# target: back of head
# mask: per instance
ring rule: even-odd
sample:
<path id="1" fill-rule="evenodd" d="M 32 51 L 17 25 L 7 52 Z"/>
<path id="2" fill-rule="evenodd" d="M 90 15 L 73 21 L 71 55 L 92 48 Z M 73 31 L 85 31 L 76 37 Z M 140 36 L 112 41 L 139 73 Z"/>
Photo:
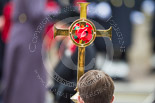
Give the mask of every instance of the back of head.
<path id="1" fill-rule="evenodd" d="M 89 71 L 83 75 L 80 79 L 78 83 L 78 88 L 80 97 L 82 98 L 85 103 L 111 103 L 112 97 L 113 99 L 114 88 L 114 84 L 111 78 L 112 77 L 110 77 L 102 71 L 96 70 L 92 70 L 90 71 Z"/>

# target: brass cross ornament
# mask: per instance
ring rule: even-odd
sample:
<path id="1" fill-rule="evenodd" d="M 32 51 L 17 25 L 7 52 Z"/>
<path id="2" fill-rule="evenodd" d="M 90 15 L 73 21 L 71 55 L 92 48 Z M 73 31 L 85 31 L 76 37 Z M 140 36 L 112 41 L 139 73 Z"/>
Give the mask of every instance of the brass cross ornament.
<path id="1" fill-rule="evenodd" d="M 112 27 L 111 27 L 107 30 L 96 30 L 95 26 L 91 21 L 87 19 L 87 6 L 91 3 L 85 2 L 80 2 L 80 19 L 77 20 L 73 22 L 69 28 L 70 29 L 62 29 L 56 28 L 54 25 L 54 37 L 59 36 L 70 36 L 70 38 L 75 45 L 78 46 L 78 59 L 77 76 L 77 82 L 79 81 L 80 77 L 84 74 L 85 60 L 85 47 L 90 46 L 88 45 L 92 44 L 96 37 L 109 37 L 111 41 L 112 37 Z M 76 103 L 77 103 L 77 101 L 78 91 L 71 99 Z M 79 90 L 77 89 L 76 89 L 77 91 Z"/>

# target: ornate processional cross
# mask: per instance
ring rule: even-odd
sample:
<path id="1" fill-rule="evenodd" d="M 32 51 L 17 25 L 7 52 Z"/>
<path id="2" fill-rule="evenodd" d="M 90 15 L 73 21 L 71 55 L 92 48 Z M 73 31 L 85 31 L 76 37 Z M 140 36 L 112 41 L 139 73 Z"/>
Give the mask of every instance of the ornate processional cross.
<path id="1" fill-rule="evenodd" d="M 87 2 L 82 2 L 80 3 L 79 3 L 81 8 L 80 11 L 80 19 L 77 20 L 72 23 L 69 29 L 59 29 L 54 26 L 54 37 L 59 36 L 70 36 L 71 39 L 76 46 L 78 46 L 78 59 L 77 76 L 77 82 L 78 82 L 80 77 L 84 74 L 85 60 L 85 47 L 89 46 L 95 39 L 97 37 L 109 37 L 111 41 L 112 35 L 112 27 L 111 27 L 107 30 L 96 30 L 96 29 L 93 23 L 87 19 L 87 7 L 89 3 Z M 78 91 L 77 94 L 74 95 L 71 99 L 76 103 L 77 103 L 77 97 Z"/>

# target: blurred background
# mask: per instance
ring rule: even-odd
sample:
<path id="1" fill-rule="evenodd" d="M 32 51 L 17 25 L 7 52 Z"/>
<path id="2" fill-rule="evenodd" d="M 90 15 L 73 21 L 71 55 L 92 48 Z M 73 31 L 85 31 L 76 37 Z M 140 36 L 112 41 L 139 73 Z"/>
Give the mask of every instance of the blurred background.
<path id="1" fill-rule="evenodd" d="M 69 37 L 62 36 L 54 38 L 53 29 L 54 23 L 59 28 L 69 28 L 72 22 L 79 18 L 80 14 L 79 6 L 76 2 L 90 2 L 87 12 L 87 16 L 95 25 L 97 29 L 107 29 L 111 26 L 113 27 L 112 36 L 112 41 L 107 38 L 96 38 L 93 44 L 87 47 L 86 48 L 86 68 L 85 73 L 89 70 L 96 69 L 102 70 L 111 76 L 115 83 L 115 99 L 114 103 L 155 103 L 155 0 L 11 0 L 0 0 L 0 103 L 73 103 L 70 99 L 76 92 L 74 90 L 76 86 L 77 68 L 77 59 L 78 49 L 72 42 Z"/>

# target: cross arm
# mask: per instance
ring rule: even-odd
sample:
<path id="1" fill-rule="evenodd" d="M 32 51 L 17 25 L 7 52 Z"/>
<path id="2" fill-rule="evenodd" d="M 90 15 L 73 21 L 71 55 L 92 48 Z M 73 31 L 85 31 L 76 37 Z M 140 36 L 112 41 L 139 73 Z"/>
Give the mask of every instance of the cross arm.
<path id="1" fill-rule="evenodd" d="M 66 29 L 60 29 L 55 26 L 54 27 L 54 38 L 57 36 L 68 36 L 69 34 L 69 29 L 64 28 Z"/>
<path id="2" fill-rule="evenodd" d="M 97 30 L 96 33 L 96 37 L 110 37 L 108 38 L 112 39 L 112 27 L 111 27 L 107 30 Z"/>

